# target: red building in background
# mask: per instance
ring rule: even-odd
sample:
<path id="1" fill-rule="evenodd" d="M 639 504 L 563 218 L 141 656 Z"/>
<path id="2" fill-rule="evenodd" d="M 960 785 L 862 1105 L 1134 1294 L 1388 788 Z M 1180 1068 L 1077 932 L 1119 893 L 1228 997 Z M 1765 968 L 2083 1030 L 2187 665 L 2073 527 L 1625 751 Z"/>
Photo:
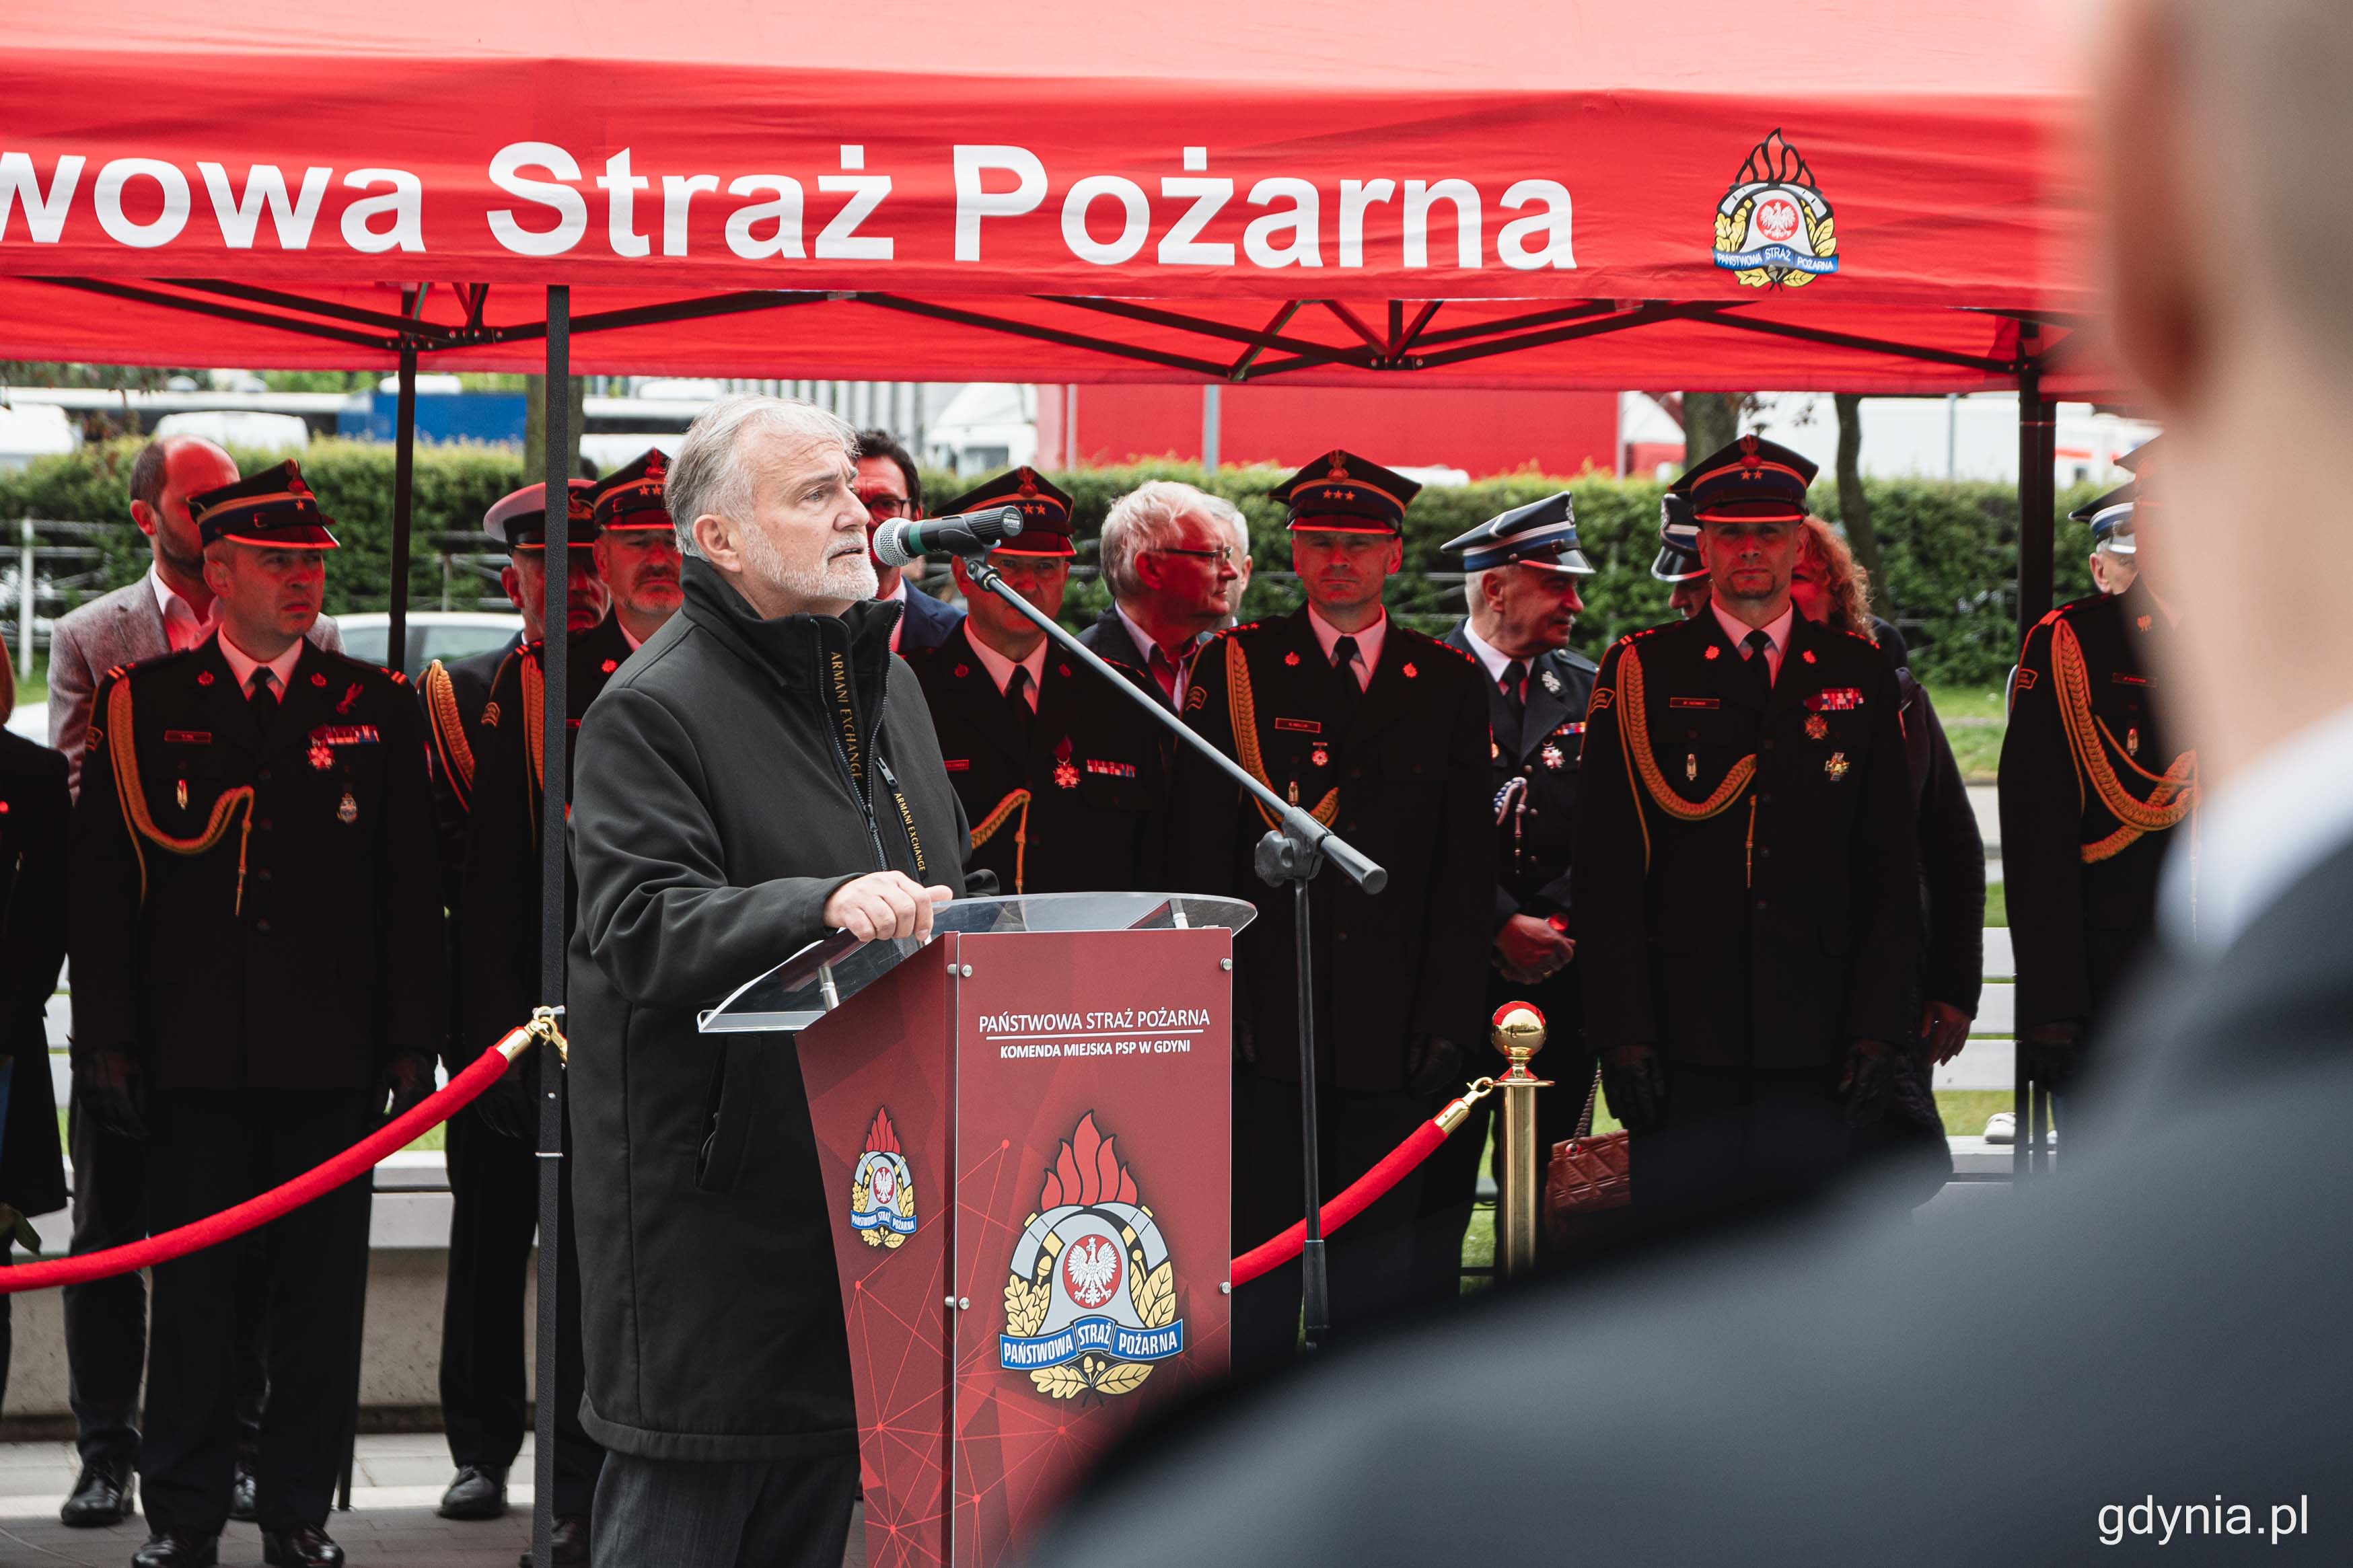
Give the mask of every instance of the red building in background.
<path id="1" fill-rule="evenodd" d="M 1618 471 L 1618 396 L 1612 393 L 1461 389 L 1341 388 L 1260 384 L 1224 387 L 1088 384 L 1038 387 L 1039 464 L 1047 468 L 1112 465 L 1155 458 L 1202 460 L 1208 391 L 1216 392 L 1218 463 L 1229 466 L 1265 463 L 1293 468 L 1338 446 L 1392 468 L 1447 467 L 1478 479 L 1534 468 L 1547 474 L 1574 475 L 1588 465 L 1609 474 Z"/>

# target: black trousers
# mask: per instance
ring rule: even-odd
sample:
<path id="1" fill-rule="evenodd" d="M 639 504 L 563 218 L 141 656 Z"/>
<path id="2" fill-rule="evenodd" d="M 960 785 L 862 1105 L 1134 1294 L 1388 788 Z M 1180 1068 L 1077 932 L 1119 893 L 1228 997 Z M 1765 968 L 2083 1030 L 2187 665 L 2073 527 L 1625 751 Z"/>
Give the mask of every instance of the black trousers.
<path id="1" fill-rule="evenodd" d="M 1669 1067 L 1662 1125 L 1632 1138 L 1630 1152 L 1632 1204 L 1642 1231 L 1708 1225 L 1756 1215 L 1816 1197 L 1838 1180 L 1849 1164 L 1851 1141 L 1838 1089 L 1839 1066 L 1816 1069 L 1777 1071 Z"/>
<path id="2" fill-rule="evenodd" d="M 1234 1088 L 1233 1247 L 1237 1255 L 1282 1231 L 1303 1217 L 1301 1104 L 1297 1083 L 1267 1079 L 1246 1068 L 1237 1071 Z M 1410 1312 L 1416 1302 L 1413 1268 L 1421 1174 L 1417 1170 L 1326 1242 L 1334 1342 Z M 1404 1091 L 1342 1091 L 1325 1085 L 1318 1092 L 1321 1201 L 1326 1203 L 1402 1142 L 1432 1110 Z M 1232 1371 L 1238 1378 L 1263 1374 L 1288 1361 L 1296 1351 L 1301 1322 L 1302 1267 L 1296 1260 L 1238 1289 L 1231 1302 Z"/>
<path id="3" fill-rule="evenodd" d="M 1441 1309 L 1460 1297 L 1461 1249 L 1475 1205 L 1480 1163 L 1491 1130 L 1500 1135 L 1500 1093 L 1476 1102 L 1465 1122 L 1423 1163 L 1414 1262 L 1417 1297 L 1430 1309 Z M 1535 1091 L 1537 1126 L 1536 1179 L 1540 1194 L 1553 1145 L 1572 1136 L 1593 1079 L 1594 1058 L 1577 1033 L 1551 1039 L 1532 1065 L 1539 1077 L 1553 1081 L 1553 1087 Z M 1469 1076 L 1502 1070 L 1503 1058 L 1465 1065 Z M 1499 1139 L 1493 1165 L 1500 1188 L 1502 1152 Z M 1445 1100 L 1435 1095 L 1425 1114 L 1435 1114 Z"/>
<path id="4" fill-rule="evenodd" d="M 741 1462 L 659 1460 L 615 1452 L 607 1460 L 596 1494 L 591 1562 L 608 1568 L 838 1568 L 842 1562 L 860 1472 L 855 1454 Z"/>
<path id="5" fill-rule="evenodd" d="M 269 1386 L 255 1461 L 259 1523 L 271 1531 L 325 1524 L 340 1465 L 359 1351 L 357 1309 L 367 1250 L 369 1183 L 363 1177 L 248 1234 L 249 1248 L 209 1247 L 154 1268 L 146 1432 L 140 1455 L 145 1509 L 151 1526 L 200 1535 L 216 1533 L 225 1521 L 235 1457 L 239 1380 L 221 1348 L 234 1342 L 240 1313 L 238 1274 L 253 1273 L 261 1279 Z M 216 1212 L 299 1175 L 359 1140 L 377 1125 L 375 1098 L 363 1091 L 247 1091 L 157 1093 L 150 1106 L 151 1222 L 159 1232 Z"/>
<path id="6" fill-rule="evenodd" d="M 62 1303 L 71 1407 L 81 1460 L 129 1475 L 140 1458 L 139 1395 L 147 1353 L 147 1291 L 141 1272 L 65 1288 Z M 78 1088 L 69 1100 L 69 1144 L 73 1169 L 70 1252 L 77 1255 L 134 1242 L 149 1235 L 148 1144 L 117 1137 L 84 1114 Z M 249 1460 L 258 1447 L 266 1384 L 262 1279 L 249 1269 L 237 1280 L 240 1304 L 230 1346 L 237 1449 Z"/>
<path id="7" fill-rule="evenodd" d="M 518 1454 L 529 1414 L 525 1336 L 526 1291 L 537 1227 L 540 1162 L 531 1144 L 490 1130 L 470 1108 L 448 1123 L 446 1150 L 453 1207 L 438 1384 L 452 1462 L 504 1472 Z M 558 1516 L 586 1518 L 591 1513 L 604 1451 L 580 1425 L 579 1410 L 586 1388 L 579 1279 L 572 1222 L 569 1158 L 562 1163 L 562 1222 L 566 1243 L 560 1252 L 555 1403 L 555 1485 L 552 1506 Z"/>

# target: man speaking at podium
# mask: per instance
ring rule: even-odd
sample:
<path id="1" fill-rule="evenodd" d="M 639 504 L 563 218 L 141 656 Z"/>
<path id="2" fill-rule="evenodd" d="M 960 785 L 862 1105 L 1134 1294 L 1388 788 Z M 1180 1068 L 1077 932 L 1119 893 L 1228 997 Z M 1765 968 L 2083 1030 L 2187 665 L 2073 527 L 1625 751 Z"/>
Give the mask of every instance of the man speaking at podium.
<path id="1" fill-rule="evenodd" d="M 967 830 L 917 683 L 889 647 L 897 605 L 871 602 L 876 586 L 847 423 L 805 404 L 747 395 L 713 404 L 684 435 L 667 496 L 685 549 L 682 610 L 651 636 L 587 711 L 579 738 L 572 833 L 579 900 L 569 958 L 572 1120 L 586 1378 L 582 1423 L 607 1449 L 591 1531 L 596 1563 L 696 1568 L 839 1563 L 859 1479 L 851 1381 L 828 1217 L 797 1057 L 791 1046 L 755 1035 L 699 1035 L 696 1013 L 831 929 L 875 939 L 928 935 L 934 903 L 961 893 Z"/>

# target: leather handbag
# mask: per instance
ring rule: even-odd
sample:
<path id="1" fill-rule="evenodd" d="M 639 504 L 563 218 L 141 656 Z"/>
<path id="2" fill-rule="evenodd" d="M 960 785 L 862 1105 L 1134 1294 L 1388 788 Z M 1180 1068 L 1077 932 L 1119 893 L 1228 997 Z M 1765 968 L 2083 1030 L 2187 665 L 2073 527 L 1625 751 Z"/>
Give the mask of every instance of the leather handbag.
<path id="1" fill-rule="evenodd" d="M 1544 1195 L 1544 1217 L 1548 1239 L 1556 1248 L 1567 1248 L 1598 1238 L 1614 1211 L 1625 1207 L 1630 1200 L 1630 1137 L 1623 1129 L 1596 1137 L 1590 1132 L 1601 1079 L 1599 1066 L 1579 1115 L 1575 1135 L 1556 1144 L 1550 1154 Z"/>

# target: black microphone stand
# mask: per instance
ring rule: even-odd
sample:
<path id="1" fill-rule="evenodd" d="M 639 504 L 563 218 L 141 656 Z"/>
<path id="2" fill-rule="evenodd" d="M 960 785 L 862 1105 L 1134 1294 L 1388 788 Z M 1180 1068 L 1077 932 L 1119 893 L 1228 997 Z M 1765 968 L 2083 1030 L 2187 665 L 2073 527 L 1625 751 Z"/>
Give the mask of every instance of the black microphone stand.
<path id="1" fill-rule="evenodd" d="M 1309 883 L 1329 862 L 1369 895 L 1380 893 L 1388 874 L 1305 811 L 1282 797 L 1197 734 L 1166 707 L 1148 697 L 1076 637 L 1018 595 L 988 563 L 985 550 L 960 554 L 970 580 L 1002 599 L 1141 708 L 1199 757 L 1208 761 L 1279 816 L 1280 826 L 1264 836 L 1254 849 L 1254 868 L 1262 881 L 1292 888 L 1294 913 L 1305 1229 L 1302 1253 L 1303 1340 L 1308 1350 L 1316 1349 L 1330 1325 L 1329 1281 L 1320 1215 L 1319 1142 L 1314 1060 L 1313 963 L 1310 932 Z"/>

